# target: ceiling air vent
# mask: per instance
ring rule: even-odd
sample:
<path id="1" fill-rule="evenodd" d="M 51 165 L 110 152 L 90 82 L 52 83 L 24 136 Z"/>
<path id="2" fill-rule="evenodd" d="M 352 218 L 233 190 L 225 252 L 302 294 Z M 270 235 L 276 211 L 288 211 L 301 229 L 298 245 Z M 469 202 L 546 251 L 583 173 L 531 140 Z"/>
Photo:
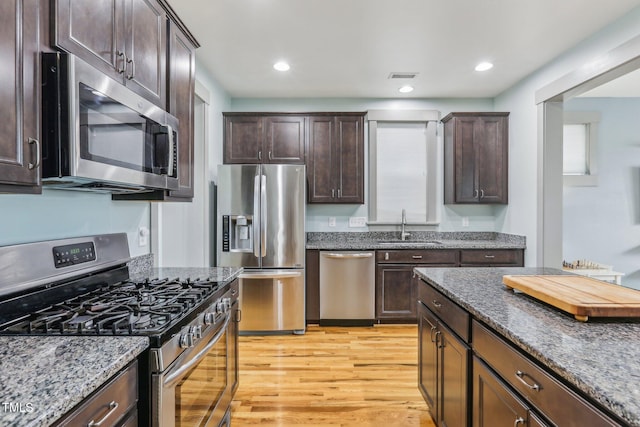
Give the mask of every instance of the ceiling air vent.
<path id="1" fill-rule="evenodd" d="M 391 79 L 413 79 L 417 76 L 418 72 L 391 72 L 388 78 Z"/>

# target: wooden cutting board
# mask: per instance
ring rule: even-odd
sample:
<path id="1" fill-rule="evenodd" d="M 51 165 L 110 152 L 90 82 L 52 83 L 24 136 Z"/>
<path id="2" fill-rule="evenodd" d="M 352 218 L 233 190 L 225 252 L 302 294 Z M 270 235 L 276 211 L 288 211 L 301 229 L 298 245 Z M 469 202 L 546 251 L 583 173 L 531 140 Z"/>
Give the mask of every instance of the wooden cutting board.
<path id="1" fill-rule="evenodd" d="M 584 276 L 560 275 L 505 275 L 502 282 L 510 289 L 516 289 L 530 296 L 571 314 L 578 320 L 585 322 L 591 317 L 640 317 L 640 291 L 624 287 Z"/>

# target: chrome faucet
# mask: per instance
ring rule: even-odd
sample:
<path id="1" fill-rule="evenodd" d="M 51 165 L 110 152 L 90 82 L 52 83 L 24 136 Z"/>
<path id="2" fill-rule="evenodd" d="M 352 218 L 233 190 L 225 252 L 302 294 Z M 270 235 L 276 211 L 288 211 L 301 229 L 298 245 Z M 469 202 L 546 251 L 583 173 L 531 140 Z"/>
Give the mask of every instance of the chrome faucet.
<path id="1" fill-rule="evenodd" d="M 406 221 L 406 211 L 403 207 L 402 212 L 401 232 L 401 240 L 405 242 L 406 238 L 410 236 L 410 233 L 409 233 L 405 231 Z"/>

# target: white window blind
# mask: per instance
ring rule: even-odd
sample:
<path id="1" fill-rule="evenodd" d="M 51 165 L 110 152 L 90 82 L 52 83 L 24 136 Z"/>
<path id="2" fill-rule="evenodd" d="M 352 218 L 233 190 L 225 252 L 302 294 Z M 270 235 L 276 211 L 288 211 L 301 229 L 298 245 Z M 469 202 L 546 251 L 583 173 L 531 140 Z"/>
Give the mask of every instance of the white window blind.
<path id="1" fill-rule="evenodd" d="M 563 128 L 563 173 L 567 175 L 585 175 L 589 174 L 588 153 L 588 124 L 565 124 Z"/>
<path id="2" fill-rule="evenodd" d="M 425 222 L 427 215 L 427 123 L 378 122 L 377 132 L 377 162 L 376 166 L 377 174 L 376 178 L 377 198 L 377 222 L 400 222 L 402 208 L 407 211 L 407 222 Z"/>

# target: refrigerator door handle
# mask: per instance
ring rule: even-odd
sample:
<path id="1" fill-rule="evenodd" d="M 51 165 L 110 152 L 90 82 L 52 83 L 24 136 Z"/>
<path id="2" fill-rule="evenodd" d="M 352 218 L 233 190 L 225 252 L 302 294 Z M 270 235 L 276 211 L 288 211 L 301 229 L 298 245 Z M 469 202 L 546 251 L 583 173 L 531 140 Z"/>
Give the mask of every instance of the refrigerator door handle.
<path id="1" fill-rule="evenodd" d="M 261 175 L 255 175 L 254 179 L 253 204 L 253 221 L 252 225 L 253 231 L 253 252 L 255 257 L 259 258 L 261 256 L 260 249 L 261 251 L 260 242 L 260 202 L 261 192 L 260 179 Z"/>
<path id="2" fill-rule="evenodd" d="M 264 271 L 248 272 L 244 272 L 239 274 L 238 278 L 245 279 L 272 279 L 291 278 L 298 277 L 302 276 L 302 273 L 298 271 Z"/>
<path id="3" fill-rule="evenodd" d="M 261 175 L 261 188 L 260 219 L 260 235 L 261 257 L 266 257 L 266 247 L 267 225 L 267 197 L 266 193 L 267 189 L 267 178 L 265 175 Z"/>

